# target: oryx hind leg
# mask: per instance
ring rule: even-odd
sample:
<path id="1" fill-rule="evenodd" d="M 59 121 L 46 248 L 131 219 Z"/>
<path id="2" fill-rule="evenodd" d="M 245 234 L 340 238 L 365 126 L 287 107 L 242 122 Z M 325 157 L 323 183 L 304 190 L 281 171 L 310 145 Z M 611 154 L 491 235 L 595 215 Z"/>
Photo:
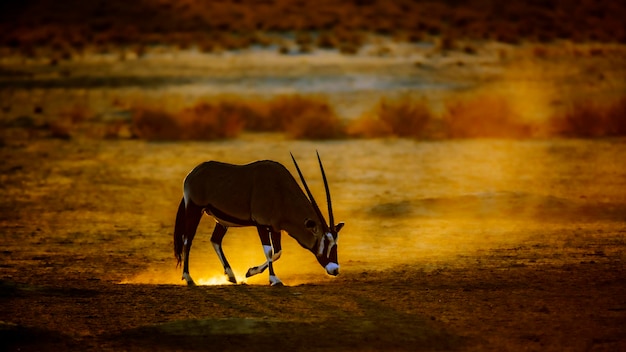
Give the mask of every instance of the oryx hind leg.
<path id="1" fill-rule="evenodd" d="M 211 237 L 211 241 L 218 257 L 223 265 L 224 270 L 224 274 L 228 276 L 228 280 L 232 283 L 237 283 L 233 270 L 231 268 L 229 263 L 226 258 L 222 248 L 222 240 L 225 235 L 228 228 L 218 223 L 217 222 Z"/>
<path id="2" fill-rule="evenodd" d="M 189 286 L 194 286 L 195 284 L 189 273 L 189 257 L 190 251 L 202 214 L 202 208 L 188 201 L 185 212 L 185 232 L 183 236 L 183 270 L 182 279 L 186 281 Z"/>
<path id="3" fill-rule="evenodd" d="M 250 268 L 246 274 L 246 278 L 263 272 L 269 267 L 269 276 L 270 286 L 283 285 L 281 281 L 275 274 L 273 268 L 273 262 L 279 259 L 281 254 L 280 236 L 280 232 L 273 232 L 269 227 L 258 226 L 258 231 L 263 247 L 264 253 L 266 257 L 266 262 L 258 266 Z M 277 243 L 277 247 L 272 244 Z"/>

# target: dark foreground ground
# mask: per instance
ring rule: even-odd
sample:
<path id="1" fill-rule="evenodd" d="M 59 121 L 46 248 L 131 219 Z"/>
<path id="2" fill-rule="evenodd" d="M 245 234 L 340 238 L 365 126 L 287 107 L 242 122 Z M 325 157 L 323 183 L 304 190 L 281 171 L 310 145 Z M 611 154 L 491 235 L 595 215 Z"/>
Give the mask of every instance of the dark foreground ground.
<path id="1" fill-rule="evenodd" d="M 203 286 L 192 288 L 173 285 L 122 285 L 93 278 L 69 280 L 64 276 L 56 276 L 43 267 L 41 272 L 23 273 L 18 280 L 3 280 L 0 284 L 2 304 L 0 332 L 1 350 L 180 350 L 338 350 L 342 351 L 385 350 L 570 350 L 617 351 L 626 349 L 626 289 L 624 264 L 601 259 L 577 265 L 557 266 L 508 266 L 474 265 L 425 273 L 418 268 L 408 266 L 381 272 L 350 273 L 332 283 L 276 288 L 257 286 Z M 47 284 L 38 286 L 39 275 L 45 275 Z M 73 265 L 69 257 L 64 264 Z"/>

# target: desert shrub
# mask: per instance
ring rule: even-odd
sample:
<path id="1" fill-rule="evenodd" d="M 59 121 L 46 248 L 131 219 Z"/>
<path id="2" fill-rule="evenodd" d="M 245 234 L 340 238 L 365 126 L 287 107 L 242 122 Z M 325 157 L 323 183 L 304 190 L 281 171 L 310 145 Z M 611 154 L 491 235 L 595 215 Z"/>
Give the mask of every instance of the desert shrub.
<path id="1" fill-rule="evenodd" d="M 622 136 L 626 135 L 626 96 L 624 96 L 615 103 L 609 106 L 605 119 L 608 126 L 607 135 L 612 136 Z"/>
<path id="2" fill-rule="evenodd" d="M 182 139 L 182 129 L 175 116 L 168 112 L 153 108 L 145 108 L 143 107 L 134 109 L 132 120 L 132 134 L 139 138 L 153 140 L 173 140 Z"/>
<path id="3" fill-rule="evenodd" d="M 350 123 L 347 129 L 349 135 L 355 137 L 360 137 L 371 138 L 391 136 L 418 138 L 430 137 L 430 133 L 428 130 L 434 119 L 434 115 L 427 103 L 423 100 L 414 100 L 409 97 L 402 97 L 394 100 L 382 99 L 378 104 L 372 113 L 366 114 Z"/>
<path id="4" fill-rule="evenodd" d="M 347 134 L 352 137 L 363 138 L 375 138 L 388 137 L 393 135 L 393 132 L 390 126 L 385 122 L 381 120 L 376 116 L 366 114 L 350 123 L 347 128 Z"/>
<path id="5" fill-rule="evenodd" d="M 220 115 L 224 116 L 224 118 L 229 117 L 229 121 L 234 122 L 241 125 L 239 129 L 244 129 L 252 131 L 264 131 L 262 124 L 264 120 L 264 116 L 266 115 L 266 107 L 262 104 L 239 99 L 227 98 L 215 104 Z"/>
<path id="6" fill-rule="evenodd" d="M 225 103 L 214 104 L 202 102 L 176 113 L 172 113 L 152 108 L 142 108 L 136 109 L 133 115 L 132 128 L 133 134 L 140 138 L 151 140 L 209 140 L 236 137 L 243 128 L 243 120 L 231 104 Z"/>
<path id="7" fill-rule="evenodd" d="M 531 126 L 525 123 L 519 121 L 519 117 L 514 111 L 508 101 L 502 97 L 494 96 L 477 96 L 477 97 L 455 100 L 446 103 L 446 111 L 443 116 L 443 126 L 445 135 L 450 138 L 519 138 L 530 137 L 532 132 Z"/>
<path id="8" fill-rule="evenodd" d="M 329 103 L 323 98 L 298 95 L 280 95 L 268 101 L 238 101 L 230 108 L 236 111 L 244 122 L 246 130 L 258 132 L 284 132 L 293 138 L 318 139 L 337 138 L 343 135 L 343 124 Z"/>
<path id="9" fill-rule="evenodd" d="M 290 121 L 285 127 L 285 131 L 291 138 L 298 139 L 335 139 L 343 137 L 345 134 L 342 122 L 336 114 L 332 113 L 325 113 L 313 110 L 308 110 Z"/>
<path id="10" fill-rule="evenodd" d="M 46 123 L 45 125 L 52 138 L 69 139 L 85 131 L 85 124 L 95 116 L 95 114 L 89 107 L 82 105 L 75 105 L 62 110 L 57 114 L 55 114 L 53 119 Z"/>
<path id="11" fill-rule="evenodd" d="M 80 105 L 75 105 L 60 112 L 60 118 L 64 119 L 72 124 L 79 124 L 93 118 L 95 114 L 88 106 Z"/>
<path id="12" fill-rule="evenodd" d="M 317 38 L 316 43 L 319 48 L 326 49 L 333 49 L 337 47 L 338 45 L 338 41 L 332 33 L 326 31 L 321 33 L 320 33 Z"/>
<path id="13" fill-rule="evenodd" d="M 333 36 L 338 44 L 336 45 L 341 53 L 351 55 L 357 54 L 363 44 L 365 39 L 363 34 L 359 32 L 345 29 L 336 28 L 333 32 Z"/>
<path id="14" fill-rule="evenodd" d="M 265 114 L 258 114 L 262 119 L 260 124 L 263 128 L 263 130 L 285 132 L 292 138 L 317 139 L 322 139 L 337 138 L 343 135 L 343 126 L 340 119 L 330 105 L 325 99 L 317 97 L 309 97 L 298 95 L 283 95 L 275 98 L 269 101 L 265 110 Z"/>
<path id="15" fill-rule="evenodd" d="M 553 117 L 552 122 L 555 134 L 566 137 L 577 137 L 586 138 L 616 136 L 622 136 L 626 135 L 626 97 L 623 97 L 616 102 L 610 105 L 602 105 L 586 101 L 581 101 L 570 104 L 566 110 L 560 114 Z"/>
<path id="16" fill-rule="evenodd" d="M 292 122 L 306 114 L 311 114 L 323 118 L 330 115 L 336 115 L 330 104 L 325 99 L 316 97 L 308 97 L 300 95 L 280 95 L 267 102 L 263 114 L 259 114 L 260 121 L 258 121 L 259 128 L 256 130 L 273 131 L 285 131 Z"/>
<path id="17" fill-rule="evenodd" d="M 379 119 L 390 127 L 394 135 L 401 137 L 425 137 L 426 130 L 433 118 L 433 114 L 427 104 L 424 100 L 414 100 L 409 97 L 402 97 L 395 100 L 390 100 L 382 99 L 376 109 L 376 113 Z"/>
<path id="18" fill-rule="evenodd" d="M 255 132 L 284 132 L 293 138 L 318 139 L 338 138 L 344 135 L 344 127 L 341 120 L 336 114 L 330 105 L 324 99 L 297 95 L 286 95 L 277 97 L 268 101 L 249 101 L 230 98 L 225 98 L 216 102 L 202 102 L 174 113 L 167 112 L 161 109 L 147 108 L 139 108 L 134 110 L 132 125 L 133 132 L 137 137 L 154 140 L 206 140 L 236 137 L 243 129 Z"/>
<path id="19" fill-rule="evenodd" d="M 435 49 L 437 52 L 444 53 L 457 49 L 457 45 L 455 37 L 451 32 L 446 32 L 446 33 L 440 36 L 439 37 L 436 41 Z"/>
<path id="20" fill-rule="evenodd" d="M 241 131 L 244 125 L 237 105 L 226 102 L 222 102 L 215 104 L 202 102 L 183 110 L 179 115 L 179 121 L 183 129 L 183 139 L 206 140 L 229 138 L 236 137 Z"/>

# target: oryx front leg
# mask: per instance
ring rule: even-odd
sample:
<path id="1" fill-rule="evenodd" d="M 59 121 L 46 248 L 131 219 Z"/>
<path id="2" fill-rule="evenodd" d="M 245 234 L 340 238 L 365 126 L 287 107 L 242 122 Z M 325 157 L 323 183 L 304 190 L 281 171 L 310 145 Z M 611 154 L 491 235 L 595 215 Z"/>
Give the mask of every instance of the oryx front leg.
<path id="1" fill-rule="evenodd" d="M 280 232 L 275 232 L 270 229 L 271 228 L 259 226 L 258 231 L 263 247 L 264 253 L 266 258 L 266 262 L 258 266 L 249 269 L 246 275 L 248 277 L 264 272 L 269 267 L 269 281 L 271 286 L 282 286 L 283 284 L 281 280 L 275 275 L 273 268 L 273 262 L 279 258 L 281 254 L 280 243 Z M 277 244 L 277 248 L 272 246 L 273 242 Z"/>
<path id="2" fill-rule="evenodd" d="M 261 231 L 269 231 L 269 235 L 271 239 L 271 246 L 273 253 L 271 258 L 272 262 L 276 262 L 280 257 L 282 253 L 281 242 L 281 233 L 270 230 L 260 228 L 259 233 L 263 245 L 266 246 L 268 242 L 266 239 L 267 234 L 262 234 Z M 269 266 L 270 261 L 266 258 L 265 262 L 257 266 L 249 268 L 246 274 L 246 277 L 250 277 L 264 272 Z M 265 255 L 265 248 L 264 253 Z"/>
<path id="3" fill-rule="evenodd" d="M 224 274 L 228 276 L 228 280 L 232 283 L 237 283 L 234 273 L 231 268 L 224 254 L 222 247 L 222 242 L 223 238 L 228 228 L 218 223 L 217 223 L 211 238 L 211 241 L 218 257 L 223 265 L 224 270 Z"/>

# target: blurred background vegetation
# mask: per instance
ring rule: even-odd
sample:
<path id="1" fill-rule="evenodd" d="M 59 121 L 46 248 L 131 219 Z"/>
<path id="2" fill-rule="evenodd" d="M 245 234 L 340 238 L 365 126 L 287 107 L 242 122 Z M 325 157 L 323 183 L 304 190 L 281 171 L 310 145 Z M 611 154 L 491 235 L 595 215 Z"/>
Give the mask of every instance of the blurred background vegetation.
<path id="1" fill-rule="evenodd" d="M 405 41 L 416 42 L 432 36 L 444 37 L 443 43 L 452 43 L 456 38 L 491 40 L 514 44 L 523 41 L 546 42 L 561 39 L 577 41 L 626 42 L 626 3 L 622 1 L 600 0 L 523 0 L 517 1 L 475 0 L 462 1 L 362 0 L 345 1 L 329 0 L 308 1 L 304 0 L 236 0 L 214 1 L 184 0 L 140 0 L 131 2 L 118 0 L 83 1 L 79 0 L 63 0 L 13 1 L 9 0 L 0 2 L 0 46 L 13 48 L 29 55 L 43 47 L 68 55 L 90 47 L 105 51 L 112 46 L 135 46 L 140 54 L 143 46 L 158 44 L 174 45 L 183 48 L 195 45 L 208 52 L 246 48 L 252 46 L 281 45 L 279 34 L 290 33 L 296 37 L 302 51 L 315 47 L 340 49 L 344 53 L 354 52 L 362 45 L 364 33 L 376 33 Z"/>
<path id="2" fill-rule="evenodd" d="M 207 140 L 237 137 L 241 132 L 279 132 L 296 139 L 377 138 L 393 137 L 425 139 L 458 138 L 486 138 L 609 137 L 626 135 L 626 94 L 623 87 L 623 70 L 615 74 L 602 67 L 607 61 L 612 68 L 623 65 L 626 40 L 626 2 L 603 0 L 526 0 L 505 2 L 493 0 L 441 1 L 400 0 L 307 1 L 303 0 L 140 0 L 132 2 L 116 0 L 0 1 L 0 57 L 20 57 L 11 67 L 0 63 L 0 99 L 2 103 L 2 129 L 21 130 L 30 137 L 42 135 L 63 138 L 84 134 L 108 138 L 141 138 L 151 140 Z M 101 77 L 78 73 L 71 60 L 94 54 L 111 54 L 119 61 L 141 58 L 156 47 L 216 54 L 250 49 L 265 48 L 278 54 L 307 54 L 319 49 L 330 49 L 350 57 L 357 55 L 374 35 L 396 43 L 429 43 L 434 49 L 420 61 L 411 62 L 411 74 L 422 74 L 443 67 L 436 75 L 474 65 L 456 57 L 439 68 L 427 60 L 452 51 L 468 57 L 479 57 L 485 42 L 505 43 L 509 47 L 531 44 L 526 57 L 561 69 L 566 56 L 570 66 L 584 59 L 587 66 L 574 69 L 546 90 L 531 88 L 526 94 L 517 87 L 507 95 L 501 91 L 506 78 L 490 92 L 448 97 L 436 109 L 428 99 L 410 94 L 387 96 L 384 86 L 364 113 L 354 116 L 341 116 L 326 96 L 295 92 L 259 98 L 245 95 L 203 97 L 191 100 L 184 96 L 148 99 L 141 93 L 123 96 L 117 86 L 138 86 L 145 92 L 161 80 L 182 83 L 193 78 L 179 76 L 149 77 L 120 74 L 113 79 L 103 72 Z M 546 78 L 543 72 L 529 74 L 518 67 L 507 67 L 505 71 L 527 75 L 511 78 L 511 82 L 533 82 Z M 611 89 L 611 98 L 600 102 L 585 94 L 594 84 Z M 565 92 L 560 85 L 572 75 L 589 77 L 572 90 L 585 88 L 576 93 Z M 538 107 L 545 109 L 541 120 L 528 119 L 521 111 Z M 91 67 L 87 62 L 85 70 L 113 72 L 114 63 Z M 502 68 L 508 64 L 508 51 L 496 48 Z M 382 44 L 375 55 L 385 56 L 392 50 Z"/>

